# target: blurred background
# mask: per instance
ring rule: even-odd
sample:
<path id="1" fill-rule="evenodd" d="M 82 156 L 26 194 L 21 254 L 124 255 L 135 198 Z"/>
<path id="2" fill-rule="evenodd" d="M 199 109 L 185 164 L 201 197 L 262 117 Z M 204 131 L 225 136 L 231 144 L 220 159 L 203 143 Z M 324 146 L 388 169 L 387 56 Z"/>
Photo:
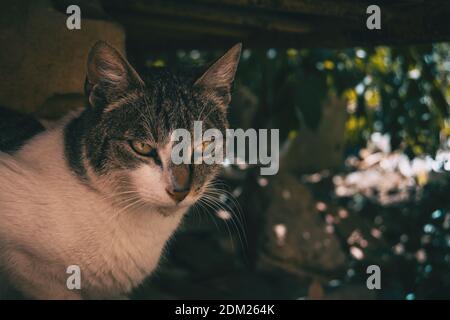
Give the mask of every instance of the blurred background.
<path id="1" fill-rule="evenodd" d="M 356 0 L 328 1 L 285 0 L 281 1 L 222 0 L 216 1 L 6 1 L 0 17 L 0 73 L 2 78 L 0 104 L 37 117 L 46 126 L 83 103 L 82 93 L 86 57 L 90 47 L 98 39 L 106 40 L 119 49 L 142 74 L 159 67 L 178 67 L 203 65 L 219 57 L 236 42 L 243 42 L 244 48 L 238 70 L 229 116 L 232 128 L 280 129 L 280 172 L 274 176 L 260 176 L 258 167 L 226 165 L 216 185 L 217 197 L 195 206 L 169 245 L 160 267 L 132 296 L 137 299 L 164 298 L 199 299 L 231 298 L 310 299 L 450 299 L 450 53 L 450 7 L 449 2 L 412 0 L 380 1 L 382 30 L 368 30 L 366 26 L 368 2 Z M 75 2 L 81 7 L 82 30 L 68 30 L 66 8 Z M 374 264 L 381 267 L 382 290 L 368 290 L 366 268 Z"/>

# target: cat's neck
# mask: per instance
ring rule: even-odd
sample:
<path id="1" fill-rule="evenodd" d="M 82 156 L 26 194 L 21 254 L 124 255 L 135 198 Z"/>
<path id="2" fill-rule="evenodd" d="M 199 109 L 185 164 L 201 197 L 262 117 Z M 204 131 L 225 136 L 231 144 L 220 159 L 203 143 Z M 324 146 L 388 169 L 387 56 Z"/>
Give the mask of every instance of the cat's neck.
<path id="1" fill-rule="evenodd" d="M 157 265 L 166 243 L 178 226 L 186 209 L 172 210 L 171 215 L 164 215 L 157 211 L 148 210 L 144 207 L 138 206 L 124 209 L 113 205 L 110 197 L 94 190 L 72 170 L 65 156 L 66 144 L 64 133 L 67 127 L 63 124 L 34 137 L 19 151 L 12 156 L 4 154 L 0 156 L 0 202 L 2 206 L 0 213 L 0 234 L 9 234 L 20 248 L 34 248 L 34 255 L 50 261 L 55 260 L 67 267 L 75 261 L 83 271 L 85 287 L 96 293 L 98 280 L 108 284 L 109 292 L 126 292 L 141 282 Z M 51 276 L 57 278 L 61 276 L 58 268 Z M 22 236 L 25 229 L 27 237 Z M 45 225 L 45 233 L 41 231 Z"/>

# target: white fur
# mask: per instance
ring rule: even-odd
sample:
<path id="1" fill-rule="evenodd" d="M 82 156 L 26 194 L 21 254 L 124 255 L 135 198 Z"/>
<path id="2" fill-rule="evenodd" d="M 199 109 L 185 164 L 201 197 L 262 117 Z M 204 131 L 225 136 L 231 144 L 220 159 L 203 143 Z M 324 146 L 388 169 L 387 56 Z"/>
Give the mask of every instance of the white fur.
<path id="1" fill-rule="evenodd" d="M 69 169 L 63 156 L 63 138 L 62 127 L 57 127 L 35 137 L 21 150 L 11 156 L 0 152 L 0 267 L 12 283 L 28 297 L 41 299 L 64 298 L 98 298 L 118 296 L 127 293 L 153 271 L 157 265 L 165 244 L 178 226 L 188 206 L 170 206 L 170 214 L 161 214 L 159 209 L 132 207 L 124 211 L 113 205 L 111 200 L 81 182 Z M 164 177 L 145 167 L 141 167 L 132 173 L 132 179 L 141 195 L 150 196 L 150 192 L 144 193 L 155 183 L 162 183 Z M 67 275 L 66 268 L 70 265 L 79 265 L 81 270 L 81 290 L 69 290 L 66 286 Z M 163 188 L 155 188 L 162 191 L 152 193 L 154 200 L 161 204 L 169 204 L 169 199 Z"/>

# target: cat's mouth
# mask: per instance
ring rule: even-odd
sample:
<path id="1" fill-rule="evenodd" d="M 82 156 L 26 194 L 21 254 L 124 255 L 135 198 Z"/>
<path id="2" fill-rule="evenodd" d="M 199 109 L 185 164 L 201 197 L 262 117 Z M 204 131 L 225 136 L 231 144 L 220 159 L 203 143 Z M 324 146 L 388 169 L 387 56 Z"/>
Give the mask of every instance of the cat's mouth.
<path id="1" fill-rule="evenodd" d="M 187 197 L 181 201 L 169 201 L 165 203 L 156 204 L 155 207 L 163 209 L 172 210 L 179 208 L 181 208 L 180 209 L 189 207 L 193 205 L 200 197 L 200 196 L 189 196 Z"/>
<path id="2" fill-rule="evenodd" d="M 189 195 L 186 198 L 179 202 L 174 201 L 173 203 L 169 204 L 162 204 L 157 206 L 158 212 L 159 210 L 162 214 L 167 215 L 171 215 L 175 213 L 179 212 L 179 210 L 186 210 L 190 207 L 194 205 L 200 199 L 202 195 L 201 193 L 193 193 Z"/>
<path id="3" fill-rule="evenodd" d="M 155 207 L 158 213 L 159 212 L 161 215 L 166 216 L 171 216 L 181 214 L 183 214 L 188 211 L 188 209 L 192 204 L 193 203 L 188 204 L 182 203 L 176 203 L 178 204 L 168 205 L 163 205 Z"/>

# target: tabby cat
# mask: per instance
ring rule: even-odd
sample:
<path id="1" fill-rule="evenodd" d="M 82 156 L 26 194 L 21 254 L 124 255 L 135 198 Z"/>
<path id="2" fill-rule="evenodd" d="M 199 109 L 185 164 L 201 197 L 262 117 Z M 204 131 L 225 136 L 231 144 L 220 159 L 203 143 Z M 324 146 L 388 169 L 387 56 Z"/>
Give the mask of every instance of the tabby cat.
<path id="1" fill-rule="evenodd" d="M 187 71 L 171 71 L 165 68 L 156 68 L 145 78 L 141 78 L 128 62 L 113 48 L 103 41 L 94 45 L 88 57 L 85 90 L 87 108 L 66 117 L 56 126 L 35 135 L 14 152 L 0 153 L 0 272 L 13 287 L 28 298 L 41 299 L 75 299 L 110 298 L 125 296 L 156 268 L 166 243 L 179 225 L 184 214 L 203 194 L 220 169 L 220 165 L 194 164 L 173 165 L 170 156 L 172 144 L 170 137 L 173 130 L 180 128 L 193 130 L 193 121 L 202 120 L 204 129 L 216 128 L 224 132 L 227 127 L 226 111 L 231 98 L 231 90 L 242 46 L 237 44 L 202 73 Z M 67 267 L 77 265 L 81 272 L 81 290 L 67 288 Z"/>

